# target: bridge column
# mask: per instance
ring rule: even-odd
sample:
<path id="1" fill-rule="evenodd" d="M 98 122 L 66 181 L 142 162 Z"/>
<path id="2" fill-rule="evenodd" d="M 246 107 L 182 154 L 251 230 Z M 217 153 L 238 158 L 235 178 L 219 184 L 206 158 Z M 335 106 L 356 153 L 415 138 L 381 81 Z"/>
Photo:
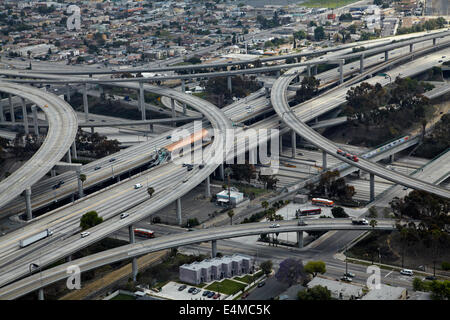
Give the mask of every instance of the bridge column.
<path id="1" fill-rule="evenodd" d="M 71 152 L 72 150 L 72 158 L 76 159 L 77 158 L 77 154 L 76 143 L 75 140 L 72 145 Z"/>
<path id="2" fill-rule="evenodd" d="M 374 174 L 370 173 L 370 202 L 372 202 L 374 200 L 375 196 L 374 184 L 375 184 L 374 178 Z"/>
<path id="3" fill-rule="evenodd" d="M 37 113 L 37 107 L 36 105 L 32 105 L 31 108 L 33 116 L 33 120 L 34 130 L 36 136 L 39 136 L 38 118 Z"/>
<path id="4" fill-rule="evenodd" d="M 55 177 L 56 176 L 56 172 L 55 169 L 51 169 L 50 171 L 51 177 Z"/>
<path id="5" fill-rule="evenodd" d="M 385 51 L 385 61 L 389 60 L 388 59 L 388 51 Z"/>
<path id="6" fill-rule="evenodd" d="M 277 70 L 276 72 L 276 76 L 277 78 L 280 77 L 281 73 L 280 70 Z"/>
<path id="7" fill-rule="evenodd" d="M 3 105 L 0 105 L 0 122 L 4 122 L 5 120 L 4 114 Z"/>
<path id="8" fill-rule="evenodd" d="M 265 96 L 266 98 L 270 98 L 270 89 L 267 87 L 265 87 Z"/>
<path id="9" fill-rule="evenodd" d="M 138 273 L 137 259 L 135 256 L 132 260 L 132 276 L 133 282 L 136 282 L 137 273 Z M 135 237 L 133 227 L 133 225 L 130 225 L 129 228 L 129 235 L 130 243 L 135 243 Z"/>
<path id="10" fill-rule="evenodd" d="M 26 103 L 24 98 L 21 98 L 22 108 L 22 112 L 24 125 L 24 129 L 26 134 L 29 134 L 29 130 L 28 117 L 26 107 Z"/>
<path id="11" fill-rule="evenodd" d="M 66 100 L 68 103 L 69 101 L 70 103 L 71 97 L 70 85 L 68 84 L 66 84 Z"/>
<path id="12" fill-rule="evenodd" d="M 213 240 L 211 241 L 212 249 L 212 258 L 215 258 L 217 254 L 217 240 Z"/>
<path id="13" fill-rule="evenodd" d="M 185 91 L 185 79 L 182 79 L 181 82 L 181 88 L 183 93 L 185 93 L 186 89 Z M 183 103 L 183 115 L 186 115 L 186 111 L 187 107 L 186 108 L 186 103 Z"/>
<path id="14" fill-rule="evenodd" d="M 24 192 L 26 207 L 27 221 L 33 220 L 32 219 L 32 214 L 31 197 L 31 188 L 27 188 L 26 190 L 25 188 L 25 194 Z"/>
<path id="15" fill-rule="evenodd" d="M 139 102 L 138 100 L 140 111 L 141 109 L 141 116 L 142 120 L 146 120 L 146 113 L 145 106 L 143 82 L 139 82 Z"/>
<path id="16" fill-rule="evenodd" d="M 360 59 L 360 73 L 363 73 L 364 71 L 364 54 L 361 54 Z"/>
<path id="17" fill-rule="evenodd" d="M 318 72 L 317 65 L 314 65 L 313 68 L 312 73 L 314 76 L 317 75 L 317 70 Z"/>
<path id="18" fill-rule="evenodd" d="M 304 232 L 302 231 L 298 231 L 297 234 L 297 242 L 298 248 L 303 248 L 303 240 Z"/>
<path id="19" fill-rule="evenodd" d="M 100 95 L 101 97 L 104 93 L 104 90 L 101 84 L 99 82 L 98 87 Z"/>
<path id="20" fill-rule="evenodd" d="M 409 46 L 410 48 L 410 52 L 409 50 L 410 53 L 413 52 L 413 44 L 410 44 Z"/>
<path id="21" fill-rule="evenodd" d="M 71 158 L 71 152 L 70 147 L 66 154 L 66 159 L 67 163 L 72 163 Z"/>
<path id="22" fill-rule="evenodd" d="M 83 182 L 81 180 L 81 169 L 77 169 L 76 171 L 77 177 L 78 190 L 79 198 L 80 198 L 84 197 Z"/>
<path id="23" fill-rule="evenodd" d="M 340 79 L 340 83 L 341 85 L 344 81 L 343 78 L 344 80 L 343 73 L 343 67 L 344 61 L 342 58 L 339 62 L 339 67 Z"/>
<path id="24" fill-rule="evenodd" d="M 390 155 L 389 159 L 390 163 L 394 162 L 395 160 L 395 154 L 391 154 L 393 155 Z"/>
<path id="25" fill-rule="evenodd" d="M 307 65 L 307 74 L 309 78 L 311 75 L 311 65 Z"/>
<path id="26" fill-rule="evenodd" d="M 205 196 L 209 198 L 210 197 L 211 197 L 210 181 L 210 177 L 208 176 L 205 180 Z"/>
<path id="27" fill-rule="evenodd" d="M 85 83 L 83 89 L 83 102 L 85 117 L 85 121 L 88 122 L 89 118 L 89 108 L 88 104 L 87 89 L 88 85 L 89 84 Z"/>
<path id="28" fill-rule="evenodd" d="M 283 142 L 282 138 L 281 129 L 279 135 L 279 140 L 280 154 L 281 154 L 283 150 L 282 146 L 283 148 L 282 142 Z"/>
<path id="29" fill-rule="evenodd" d="M 292 158 L 295 158 L 296 152 L 296 134 L 294 130 L 291 130 L 291 140 L 292 154 Z"/>
<path id="30" fill-rule="evenodd" d="M 41 287 L 38 291 L 38 300 L 44 300 L 44 289 L 42 288 Z"/>
<path id="31" fill-rule="evenodd" d="M 220 174 L 221 180 L 225 180 L 224 169 L 224 165 L 223 163 L 219 166 L 220 170 Z"/>
<path id="32" fill-rule="evenodd" d="M 436 40 L 438 39 L 434 38 L 433 39 L 433 46 L 437 45 L 436 44 Z"/>
<path id="33" fill-rule="evenodd" d="M 176 201 L 176 207 L 177 217 L 178 225 L 180 225 L 181 227 L 182 223 L 181 208 L 181 198 L 178 198 Z"/>
<path id="34" fill-rule="evenodd" d="M 8 99 L 10 107 L 11 121 L 13 123 L 15 123 L 14 104 L 13 106 L 12 99 L 12 95 L 10 94 L 8 94 Z"/>
<path id="35" fill-rule="evenodd" d="M 232 90 L 232 85 L 231 76 L 227 76 L 227 85 L 228 89 L 230 92 L 231 94 Z"/>
<path id="36" fill-rule="evenodd" d="M 175 119 L 176 118 L 175 103 L 174 99 L 172 98 L 170 99 L 171 103 L 172 115 L 172 119 Z M 175 128 L 176 124 L 175 122 L 174 122 L 172 124 Z"/>
<path id="37" fill-rule="evenodd" d="M 70 255 L 66 257 L 66 262 L 71 262 L 72 260 L 72 255 Z"/>
<path id="38" fill-rule="evenodd" d="M 327 168 L 327 154 L 324 150 L 322 153 L 322 164 L 323 170 L 324 172 Z"/>

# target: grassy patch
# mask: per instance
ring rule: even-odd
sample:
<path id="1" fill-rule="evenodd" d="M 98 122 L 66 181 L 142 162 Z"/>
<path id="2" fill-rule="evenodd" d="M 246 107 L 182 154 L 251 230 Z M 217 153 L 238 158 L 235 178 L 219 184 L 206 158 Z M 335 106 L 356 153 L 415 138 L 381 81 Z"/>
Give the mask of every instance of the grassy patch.
<path id="1" fill-rule="evenodd" d="M 299 6 L 303 7 L 316 8 L 320 8 L 324 7 L 329 8 L 334 8 L 341 7 L 358 1 L 360 0 L 305 0 L 305 1 L 299 4 Z"/>
<path id="2" fill-rule="evenodd" d="M 246 275 L 242 277 L 236 277 L 235 279 L 240 281 L 245 282 L 249 284 L 252 282 L 253 282 L 253 277 L 250 275 Z"/>
<path id="3" fill-rule="evenodd" d="M 247 286 L 245 285 L 229 279 L 226 279 L 218 283 L 217 281 L 211 284 L 204 289 L 206 289 L 218 292 L 225 294 L 230 295 L 234 294 L 242 290 Z"/>

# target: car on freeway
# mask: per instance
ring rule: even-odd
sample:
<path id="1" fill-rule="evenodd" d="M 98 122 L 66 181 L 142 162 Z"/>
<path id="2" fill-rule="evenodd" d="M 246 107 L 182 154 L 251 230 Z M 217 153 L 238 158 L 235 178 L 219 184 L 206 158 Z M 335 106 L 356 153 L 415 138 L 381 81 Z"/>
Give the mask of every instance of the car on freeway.
<path id="1" fill-rule="evenodd" d="M 347 154 L 343 151 L 344 150 L 339 149 L 337 150 L 337 154 L 344 156 Z"/>
<path id="2" fill-rule="evenodd" d="M 263 282 L 259 282 L 257 286 L 259 288 L 264 286 L 265 285 L 265 281 L 261 281 Z"/>
<path id="3" fill-rule="evenodd" d="M 123 219 L 129 216 L 129 213 L 123 213 L 120 215 L 120 219 Z"/>
<path id="4" fill-rule="evenodd" d="M 404 188 L 403 186 L 403 190 L 408 190 L 408 187 L 405 186 Z"/>
<path id="5" fill-rule="evenodd" d="M 60 180 L 58 184 L 62 185 L 62 184 L 66 183 L 62 180 Z"/>
<path id="6" fill-rule="evenodd" d="M 348 273 L 344 273 L 343 276 L 352 278 L 355 277 L 355 274 L 354 274 L 350 272 L 346 272 Z"/>
<path id="7" fill-rule="evenodd" d="M 170 135 L 165 138 L 167 139 L 171 139 L 172 137 Z"/>
<path id="8" fill-rule="evenodd" d="M 187 167 L 187 171 L 189 171 L 193 170 L 193 165 L 188 165 Z"/>
<path id="9" fill-rule="evenodd" d="M 352 278 L 345 276 L 344 276 L 340 278 L 341 281 L 350 282 L 352 282 Z"/>
<path id="10" fill-rule="evenodd" d="M 179 288 L 178 286 L 178 291 L 183 291 L 187 286 L 185 284 L 181 285 Z"/>
<path id="11" fill-rule="evenodd" d="M 195 287 L 191 287 L 190 289 L 189 287 L 188 293 L 193 293 L 196 288 Z"/>
<path id="12" fill-rule="evenodd" d="M 207 296 L 209 298 L 210 298 L 214 297 L 215 293 L 216 292 L 210 291 Z"/>
<path id="13" fill-rule="evenodd" d="M 86 231 L 85 232 L 81 232 L 80 236 L 81 234 L 81 238 L 82 238 L 86 237 L 90 235 L 90 232 Z"/>
<path id="14" fill-rule="evenodd" d="M 112 158 L 108 161 L 111 162 L 113 162 L 117 159 L 113 158 Z"/>
<path id="15" fill-rule="evenodd" d="M 409 276 L 413 276 L 414 274 L 412 270 L 408 269 L 402 269 L 401 271 L 400 269 L 400 274 Z"/>
<path id="16" fill-rule="evenodd" d="M 207 290 L 203 292 L 202 296 L 208 296 L 208 295 L 210 292 L 211 291 Z"/>
<path id="17" fill-rule="evenodd" d="M 431 276 L 427 276 L 423 279 L 425 280 L 429 280 L 432 281 L 437 280 L 437 277 L 430 275 Z"/>
<path id="18" fill-rule="evenodd" d="M 213 299 L 218 299 L 222 296 L 221 295 L 220 293 L 216 293 L 213 297 Z"/>
<path id="19" fill-rule="evenodd" d="M 182 181 L 184 183 L 188 181 L 189 179 L 187 179 L 187 178 Z"/>
<path id="20" fill-rule="evenodd" d="M 134 185 L 134 189 L 138 189 L 142 187 L 142 184 L 139 183 Z"/>
<path id="21" fill-rule="evenodd" d="M 51 188 L 54 190 L 60 188 L 60 185 L 58 184 L 55 185 Z"/>
<path id="22" fill-rule="evenodd" d="M 96 170 L 102 169 L 101 168 L 101 166 L 97 166 L 93 169 Z"/>
<path id="23" fill-rule="evenodd" d="M 269 227 L 272 228 L 277 228 L 281 226 L 278 224 L 273 224 Z"/>
<path id="24" fill-rule="evenodd" d="M 204 164 L 200 164 L 199 167 L 199 169 L 203 169 L 205 165 Z"/>

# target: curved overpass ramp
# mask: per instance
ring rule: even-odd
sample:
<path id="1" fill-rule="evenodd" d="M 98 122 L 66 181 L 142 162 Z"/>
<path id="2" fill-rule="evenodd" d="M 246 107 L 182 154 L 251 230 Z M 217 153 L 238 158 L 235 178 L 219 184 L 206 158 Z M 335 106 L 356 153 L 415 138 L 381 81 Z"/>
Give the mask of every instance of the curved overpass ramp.
<path id="1" fill-rule="evenodd" d="M 0 82 L 0 91 L 19 96 L 32 102 L 41 108 L 44 112 L 48 120 L 49 126 L 47 135 L 40 149 L 20 168 L 0 183 L 0 208 L 12 200 L 44 176 L 63 157 L 74 141 L 78 127 L 77 118 L 73 108 L 63 100 L 54 95 L 32 87 L 8 82 Z"/>
<path id="2" fill-rule="evenodd" d="M 318 219 L 313 221 L 309 221 L 307 226 L 298 226 L 297 220 L 283 221 L 279 221 L 280 227 L 275 229 L 269 226 L 274 222 L 262 222 L 198 230 L 191 232 L 174 234 L 123 246 L 98 253 L 60 265 L 25 278 L 0 289 L 0 300 L 8 300 L 16 298 L 50 284 L 68 277 L 67 268 L 72 265 L 78 266 L 82 272 L 90 270 L 107 264 L 132 258 L 145 254 L 166 249 L 214 240 L 224 239 L 269 233 L 280 232 L 293 232 L 313 230 L 319 231 L 326 230 L 395 230 L 395 220 L 377 220 L 377 225 L 373 227 L 366 225 L 353 225 L 350 219 Z"/>

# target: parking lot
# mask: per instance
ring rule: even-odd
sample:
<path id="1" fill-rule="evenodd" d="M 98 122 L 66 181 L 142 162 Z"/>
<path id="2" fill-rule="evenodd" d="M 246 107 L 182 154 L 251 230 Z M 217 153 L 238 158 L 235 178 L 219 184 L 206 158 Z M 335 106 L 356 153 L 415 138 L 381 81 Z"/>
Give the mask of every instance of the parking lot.
<path id="1" fill-rule="evenodd" d="M 201 291 L 196 294 L 189 293 L 188 290 L 192 287 L 196 287 L 191 285 L 186 285 L 185 289 L 181 291 L 178 290 L 182 284 L 171 281 L 165 285 L 159 293 L 152 292 L 152 295 L 167 299 L 174 300 L 222 300 L 229 296 L 223 294 L 217 299 L 209 298 L 203 295 L 205 290 L 201 288 L 197 288 Z"/>

